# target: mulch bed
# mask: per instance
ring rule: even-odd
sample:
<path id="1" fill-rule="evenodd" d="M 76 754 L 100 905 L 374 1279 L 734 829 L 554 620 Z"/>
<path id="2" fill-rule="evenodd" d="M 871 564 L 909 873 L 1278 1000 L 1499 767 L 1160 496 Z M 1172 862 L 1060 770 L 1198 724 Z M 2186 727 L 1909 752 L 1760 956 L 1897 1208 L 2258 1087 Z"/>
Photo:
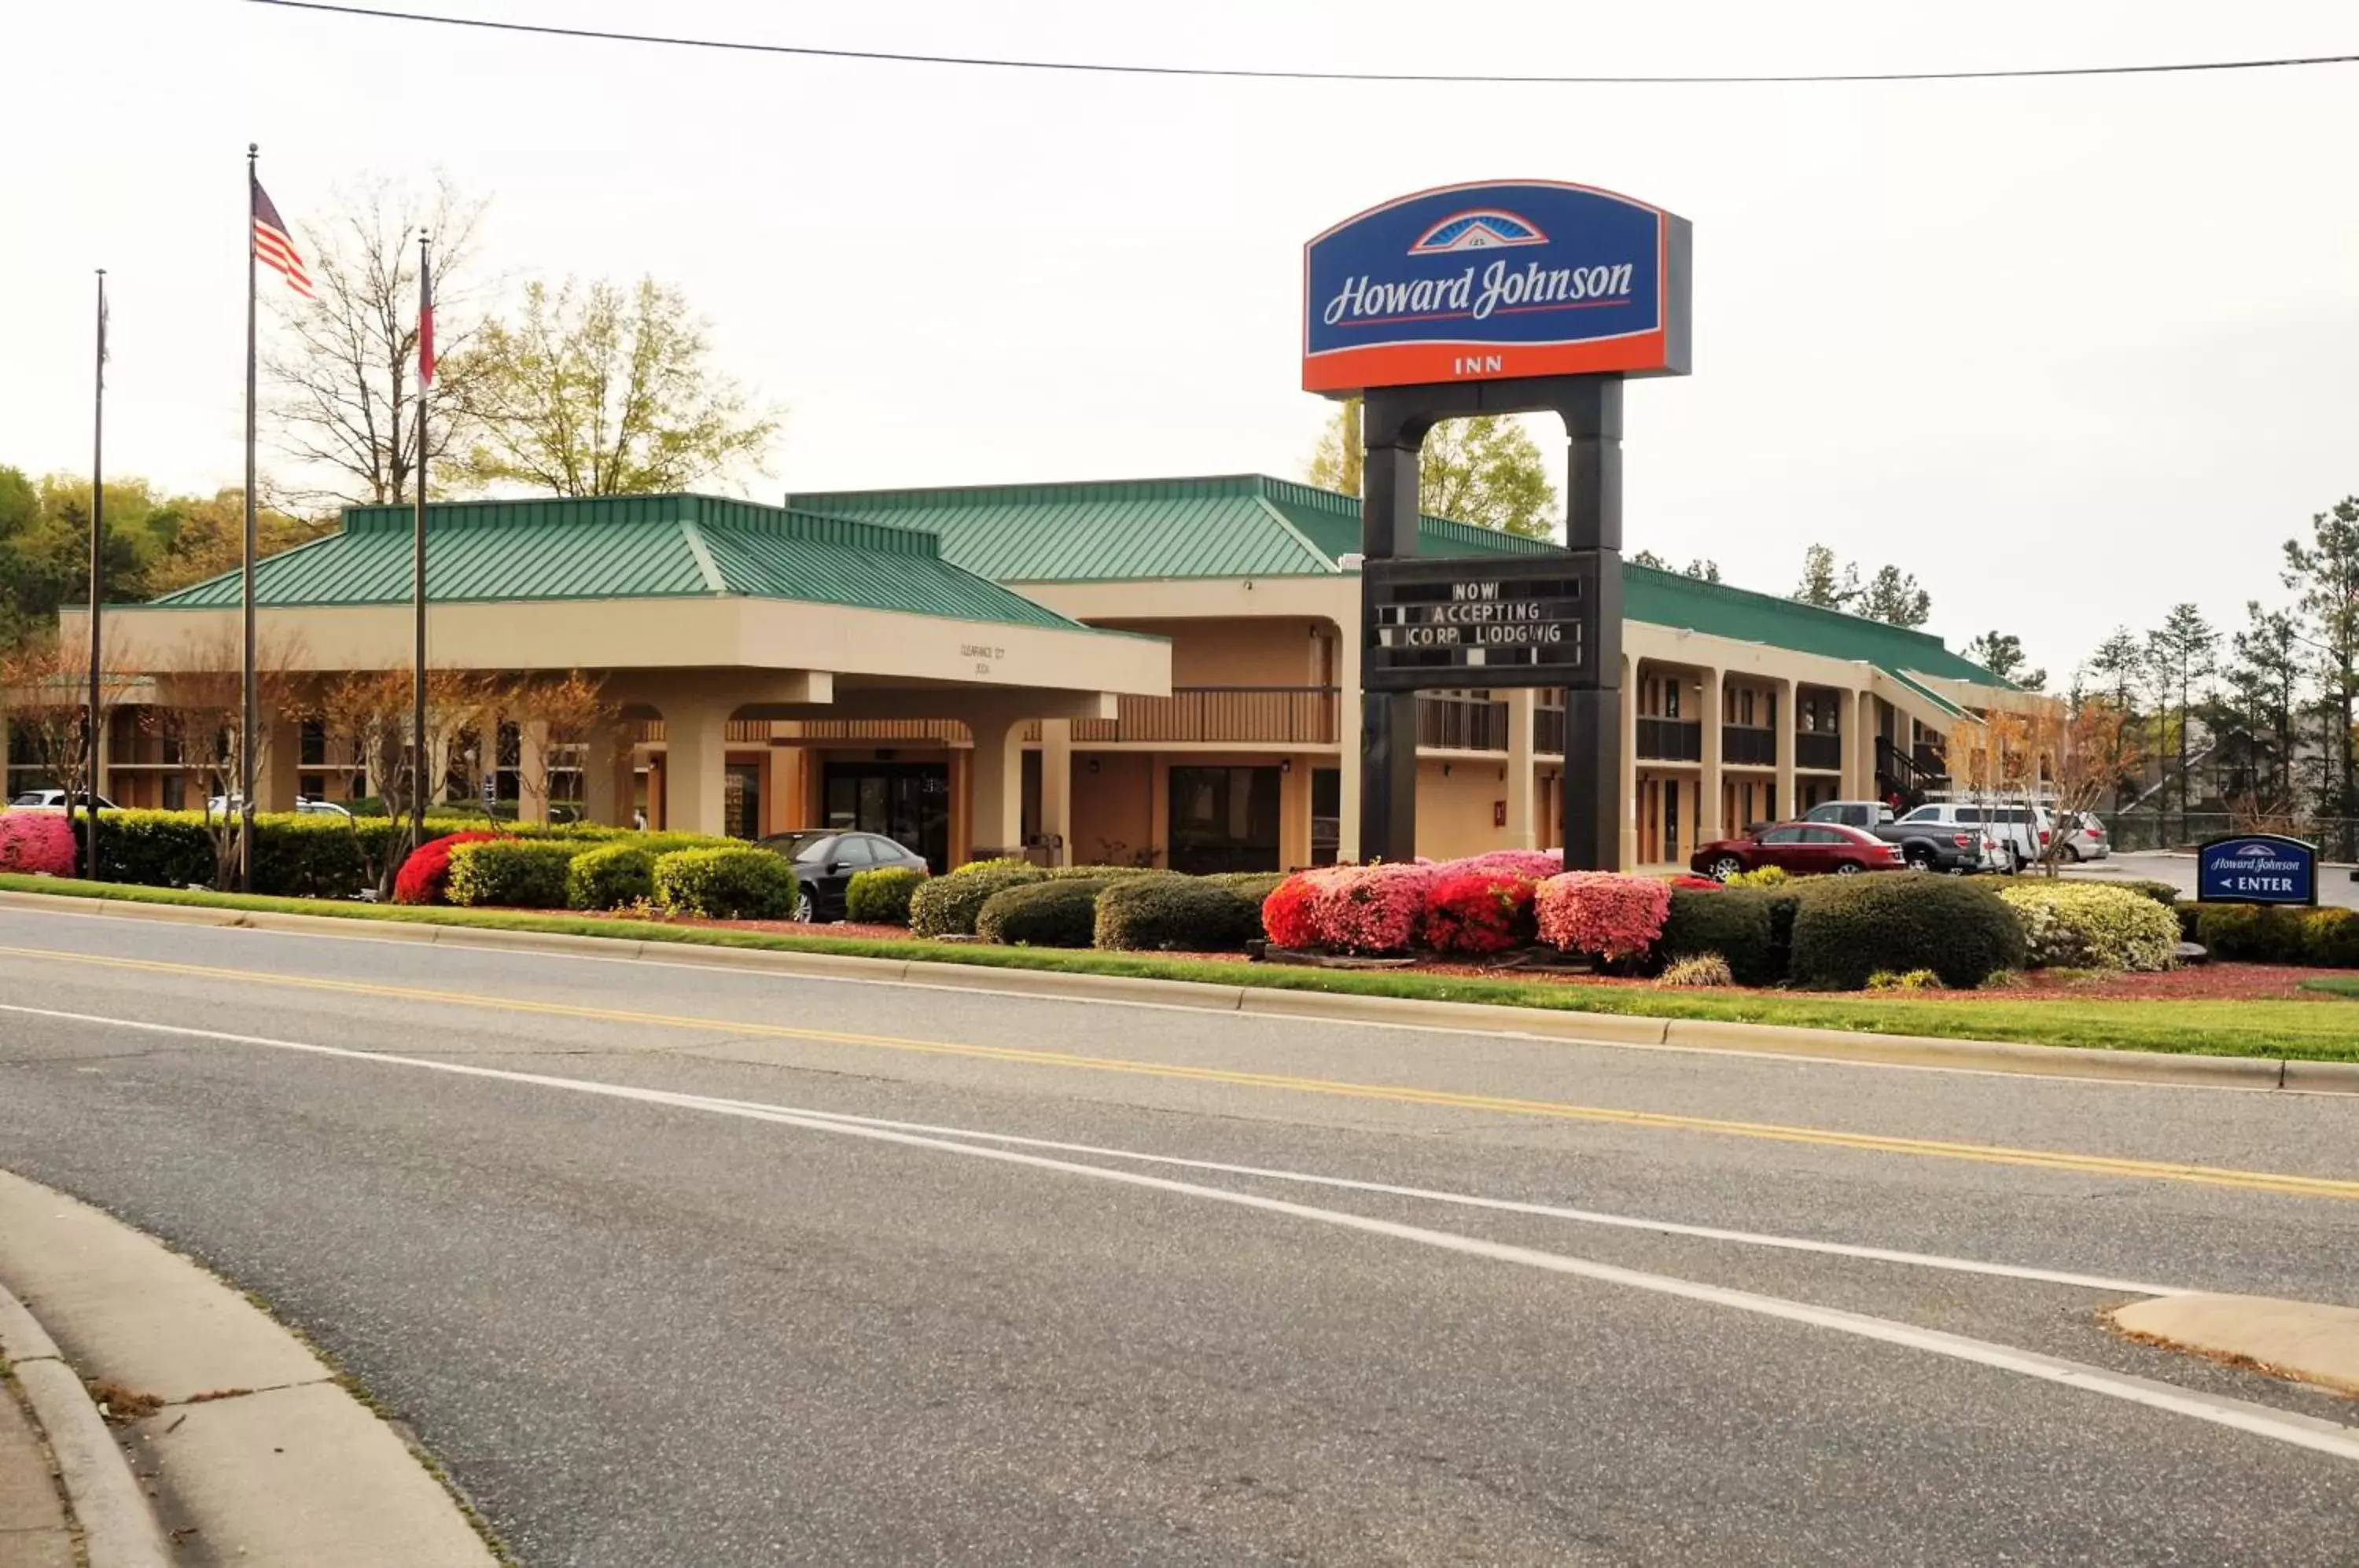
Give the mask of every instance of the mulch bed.
<path id="1" fill-rule="evenodd" d="M 2302 988 L 2301 982 L 2332 971 L 2293 966 L 2216 962 L 2155 974 L 2025 972 L 2017 985 L 2003 990 L 1816 994 L 1867 999 L 1902 995 L 1930 1000 L 1998 997 L 2029 1002 L 2082 1000 L 2285 1000 L 2331 1004 L 2349 999 Z M 1427 958 L 1384 971 L 1387 973 L 1613 988 L 1656 988 L 1648 978 L 1596 975 L 1575 970 L 1453 962 Z M 847 938 L 905 942 L 913 940 L 906 927 L 850 922 L 810 923 L 778 920 L 680 920 L 672 923 L 799 936 Z M 1245 953 L 1168 952 L 1134 956 L 1229 964 L 1253 962 Z M 1698 987 L 1690 994 L 1737 996 L 1763 994 L 1743 987 Z M 961 943 L 944 943 L 947 958 Z M 619 912 L 604 918 L 641 919 Z"/>

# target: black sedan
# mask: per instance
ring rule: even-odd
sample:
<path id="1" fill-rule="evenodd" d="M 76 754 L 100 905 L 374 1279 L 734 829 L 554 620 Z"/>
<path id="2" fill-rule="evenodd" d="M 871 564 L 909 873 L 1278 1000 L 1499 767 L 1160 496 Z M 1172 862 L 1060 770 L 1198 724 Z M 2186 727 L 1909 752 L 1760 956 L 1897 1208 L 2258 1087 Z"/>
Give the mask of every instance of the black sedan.
<path id="1" fill-rule="evenodd" d="M 851 878 L 859 872 L 886 867 L 904 867 L 924 872 L 929 868 L 925 858 L 895 841 L 878 834 L 813 828 L 772 835 L 757 841 L 758 845 L 791 861 L 798 881 L 798 903 L 793 918 L 805 922 L 844 919 L 846 892 Z"/>

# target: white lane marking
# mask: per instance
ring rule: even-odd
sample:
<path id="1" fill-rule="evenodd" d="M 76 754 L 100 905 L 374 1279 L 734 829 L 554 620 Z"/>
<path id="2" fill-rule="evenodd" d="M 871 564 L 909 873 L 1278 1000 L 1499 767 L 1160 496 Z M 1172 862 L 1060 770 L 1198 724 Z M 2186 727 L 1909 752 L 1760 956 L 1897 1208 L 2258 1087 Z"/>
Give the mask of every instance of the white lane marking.
<path id="1" fill-rule="evenodd" d="M 2073 1287 L 2104 1293 L 2160 1298 L 2196 1293 L 2199 1287 L 2175 1286 L 1851 1244 L 1749 1232 L 1664 1220 L 1277 1169 L 1235 1164 L 953 1127 L 886 1119 L 832 1111 L 771 1105 L 759 1102 L 709 1097 L 716 1104 L 763 1110 L 790 1110 L 797 1115 L 938 1137 L 951 1138 L 1410 1199 L 1424 1202 L 1531 1215 L 1588 1225 Z"/>
<path id="2" fill-rule="evenodd" d="M 1222 1015 L 1332 1029 L 1392 1030 L 1581 1048 L 1789 1063 L 1811 1067 L 1959 1075 L 2138 1090 L 2180 1091 L 2201 1094 L 2245 1093 L 2275 1096 L 2343 1097 L 2334 1092 L 2256 1084 L 2158 1082 L 2080 1074 L 1840 1058 L 1795 1052 L 1571 1037 L 1516 1029 L 1461 1028 L 1446 1024 L 1325 1019 L 1246 1012 L 1241 1006 L 1217 1007 L 1121 997 L 1074 997 L 985 985 L 952 985 L 938 981 L 759 971 L 670 958 L 669 952 L 693 947 L 641 939 L 641 947 L 663 951 L 665 956 L 621 956 L 478 946 L 454 939 L 446 951 L 555 961 L 615 964 L 654 964 L 669 969 L 776 983 L 889 986 L 968 996 L 985 996 L 1067 1007 L 1116 1007 L 1200 1015 Z M 230 932 L 251 936 L 374 943 L 410 949 L 443 947 L 440 942 L 408 942 L 361 932 L 346 933 L 191 924 L 180 929 Z M 39 918 L 120 920 L 135 917 L 43 910 Z M 0 906 L 0 916 L 28 910 Z M 990 966 L 973 965 L 977 975 L 992 974 Z M 1984 1043 L 1961 1037 L 1960 1044 Z M 1556 1016 L 1579 1016 L 1571 1008 Z"/>
<path id="3" fill-rule="evenodd" d="M 2359 1429 L 1917 1325 L 1386 1220 L 1147 1174 L 842 1121 L 790 1110 L 671 1092 L 187 1027 L 2 1004 L 0 1010 L 526 1085 L 759 1121 L 978 1159 L 1247 1208 L 1471 1256 L 1744 1312 L 1978 1365 L 2164 1411 L 2359 1463 Z"/>

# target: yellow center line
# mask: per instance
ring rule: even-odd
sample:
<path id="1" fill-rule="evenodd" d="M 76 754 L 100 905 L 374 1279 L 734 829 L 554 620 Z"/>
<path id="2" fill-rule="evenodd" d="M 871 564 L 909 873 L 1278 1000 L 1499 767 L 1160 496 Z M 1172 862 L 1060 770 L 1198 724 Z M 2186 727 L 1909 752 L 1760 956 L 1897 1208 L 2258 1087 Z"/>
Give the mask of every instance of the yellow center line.
<path id="1" fill-rule="evenodd" d="M 2359 1200 L 2359 1181 L 2299 1175 L 1632 1110 L 1441 1090 L 1214 1068 L 1031 1049 L 910 1039 L 727 1018 L 711 1018 L 51 950 L 0 946 L 0 955 L 346 995 L 583 1020 L 954 1057 L 1065 1070 L 1104 1073 L 1661 1130 L 1684 1131 L 1865 1151 L 2346 1200 Z"/>

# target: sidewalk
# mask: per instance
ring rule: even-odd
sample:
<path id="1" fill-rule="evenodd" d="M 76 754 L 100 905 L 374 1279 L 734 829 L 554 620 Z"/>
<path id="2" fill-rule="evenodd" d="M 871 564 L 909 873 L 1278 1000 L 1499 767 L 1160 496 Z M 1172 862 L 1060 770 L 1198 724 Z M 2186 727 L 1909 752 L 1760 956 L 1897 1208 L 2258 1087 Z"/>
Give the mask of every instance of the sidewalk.
<path id="1" fill-rule="evenodd" d="M 47 1448 L 12 1378 L 0 1383 L 0 1563 L 10 1568 L 73 1568 L 77 1562 L 77 1532 L 73 1530 Z"/>

